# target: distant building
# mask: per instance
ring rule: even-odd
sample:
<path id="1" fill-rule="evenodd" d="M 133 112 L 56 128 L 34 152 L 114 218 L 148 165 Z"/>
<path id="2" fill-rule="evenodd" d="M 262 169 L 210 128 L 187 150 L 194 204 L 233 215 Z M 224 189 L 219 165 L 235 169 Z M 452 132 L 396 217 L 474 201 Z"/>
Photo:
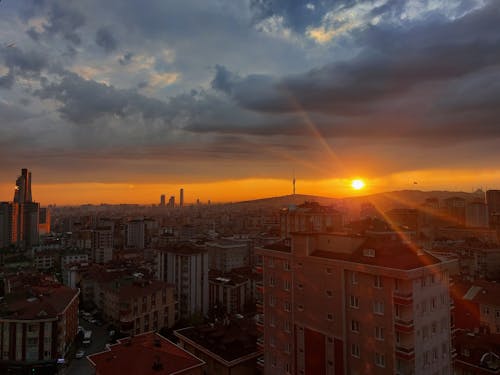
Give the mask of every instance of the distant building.
<path id="1" fill-rule="evenodd" d="M 489 334 L 475 333 L 464 331 L 460 331 L 455 334 L 454 341 L 455 348 L 454 369 L 453 375 L 492 375 L 500 373 L 500 334 Z"/>
<path id="2" fill-rule="evenodd" d="M 165 206 L 165 196 L 163 193 L 160 197 L 160 206 Z"/>
<path id="3" fill-rule="evenodd" d="M 281 238 L 289 238 L 291 233 L 296 232 L 304 232 L 308 231 L 323 232 L 327 232 L 342 231 L 344 222 L 343 214 L 339 211 L 332 207 L 326 206 L 322 206 L 316 202 L 306 202 L 300 205 L 282 209 L 280 215 Z"/>
<path id="4" fill-rule="evenodd" d="M 6 369 L 22 366 L 43 367 L 44 364 L 53 364 L 59 358 L 63 358 L 70 348 L 77 333 L 78 321 L 78 290 L 58 285 L 45 286 L 33 285 L 15 294 L 8 294 L 0 306 L 0 345 L 2 349 L 0 353 L 0 373 L 9 373 Z"/>
<path id="5" fill-rule="evenodd" d="M 175 304 L 174 289 L 173 285 L 160 281 L 155 281 L 143 279 L 136 277 L 129 276 L 101 283 L 100 290 L 102 294 L 101 307 L 104 318 L 117 326 L 121 332 L 133 335 L 151 331 L 156 331 L 164 327 L 171 328 L 175 322 Z"/>
<path id="6" fill-rule="evenodd" d="M 486 202 L 488 207 L 489 217 L 489 223 L 490 227 L 494 227 L 496 228 L 500 227 L 500 190 L 488 190 L 486 193 Z"/>
<path id="7" fill-rule="evenodd" d="M 256 372 L 256 358 L 261 355 L 261 351 L 257 346 L 256 341 L 258 334 L 253 320 L 245 319 L 235 319 L 224 324 L 208 325 L 187 328 L 178 330 L 174 332 L 175 336 L 179 339 L 181 347 L 196 355 L 207 363 L 204 369 L 204 374 L 209 375 L 254 375 Z"/>
<path id="8" fill-rule="evenodd" d="M 145 249 L 145 224 L 143 219 L 136 219 L 134 220 L 130 220 L 127 224 L 127 247 L 139 249 Z"/>
<path id="9" fill-rule="evenodd" d="M 230 315 L 244 312 L 245 308 L 245 305 L 252 301 L 251 280 L 235 273 L 223 274 L 214 273 L 216 274 L 211 275 L 209 281 L 209 306 L 212 308 L 216 306 L 221 310 Z"/>
<path id="10" fill-rule="evenodd" d="M 19 207 L 17 238 L 17 243 L 27 249 L 31 249 L 31 247 L 38 244 L 39 238 L 39 233 L 38 229 L 39 221 L 39 203 L 33 202 L 31 188 L 31 174 L 25 167 L 21 171 L 21 176 L 18 177 L 16 181 L 16 187 L 14 197 L 14 203 L 18 203 Z"/>
<path id="11" fill-rule="evenodd" d="M 446 217 L 448 221 L 450 226 L 458 226 L 462 227 L 465 226 L 466 220 L 466 199 L 459 197 L 451 197 L 444 200 L 444 207 L 446 211 Z"/>
<path id="12" fill-rule="evenodd" d="M 212 270 L 216 270 L 224 273 L 229 272 L 235 268 L 245 267 L 250 265 L 250 247 L 248 242 L 242 241 L 235 241 L 227 239 L 223 239 L 221 240 L 213 241 L 206 244 L 208 250 L 209 268 Z"/>
<path id="13" fill-rule="evenodd" d="M 205 362 L 192 354 L 181 348 L 157 333 L 151 332 L 146 333 L 118 340 L 117 344 L 111 345 L 108 344 L 105 351 L 88 356 L 87 358 L 94 369 L 96 375 L 116 375 L 120 374 L 135 375 L 156 375 L 160 374 L 171 375 L 202 375 Z"/>
<path id="14" fill-rule="evenodd" d="M 489 226 L 488 208 L 486 203 L 481 200 L 476 200 L 467 204 L 466 209 L 466 227 L 478 227 L 485 228 Z"/>
<path id="15" fill-rule="evenodd" d="M 168 207 L 173 208 L 175 207 L 175 198 L 176 197 L 172 196 L 169 198 Z"/>
<path id="16" fill-rule="evenodd" d="M 18 203 L 10 202 L 0 202 L 0 248 L 2 248 L 17 244 L 18 238 L 19 207 Z"/>
<path id="17" fill-rule="evenodd" d="M 208 290 L 209 280 L 208 253 L 206 249 L 186 242 L 187 243 L 172 243 L 157 252 L 157 260 L 159 279 L 175 285 L 178 302 L 178 311 L 181 318 L 188 318 L 195 314 L 200 314 L 205 315 L 208 311 L 208 303 L 209 299 Z"/>
<path id="18" fill-rule="evenodd" d="M 262 256 L 263 292 L 260 308 L 263 313 L 257 322 L 263 333 L 264 358 L 260 361 L 266 374 L 348 374 L 450 374 L 452 370 L 449 286 L 448 268 L 457 261 L 443 261 L 399 239 L 383 239 L 320 233 L 297 233 L 292 235 L 292 244 L 281 243 L 256 249 L 256 253 Z"/>
<path id="19" fill-rule="evenodd" d="M 97 263 L 103 264 L 108 262 L 113 259 L 114 237 L 114 232 L 112 226 L 102 226 L 91 230 L 91 240 L 92 260 Z"/>
<path id="20" fill-rule="evenodd" d="M 179 205 L 181 208 L 184 207 L 184 190 L 182 187 L 180 190 L 180 198 Z"/>
<path id="21" fill-rule="evenodd" d="M 39 211 L 39 234 L 46 234 L 50 233 L 51 229 L 51 219 L 50 212 L 49 208 L 40 208 Z"/>

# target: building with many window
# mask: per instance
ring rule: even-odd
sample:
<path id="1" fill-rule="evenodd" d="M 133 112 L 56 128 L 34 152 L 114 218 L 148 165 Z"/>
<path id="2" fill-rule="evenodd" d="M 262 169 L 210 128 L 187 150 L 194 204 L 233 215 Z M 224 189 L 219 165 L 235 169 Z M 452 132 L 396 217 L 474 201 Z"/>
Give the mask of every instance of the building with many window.
<path id="1" fill-rule="evenodd" d="M 18 289 L 15 293 L 7 294 L 0 306 L 0 373 L 7 373 L 9 366 L 51 363 L 55 363 L 58 358 L 63 358 L 69 349 L 77 333 L 78 321 L 79 290 L 70 288 L 54 283 L 48 283 L 44 285 L 35 285 Z"/>
<path id="2" fill-rule="evenodd" d="M 264 360 L 260 361 L 265 373 L 274 374 L 437 374 L 450 374 L 452 368 L 451 349 L 449 285 L 448 269 L 455 261 L 442 261 L 409 243 L 403 242 L 395 235 L 379 238 L 308 232 L 292 234 L 291 244 L 281 243 L 256 249 L 256 253 L 262 256 L 263 294 L 261 309 L 263 315 L 257 319 L 263 333 Z"/>

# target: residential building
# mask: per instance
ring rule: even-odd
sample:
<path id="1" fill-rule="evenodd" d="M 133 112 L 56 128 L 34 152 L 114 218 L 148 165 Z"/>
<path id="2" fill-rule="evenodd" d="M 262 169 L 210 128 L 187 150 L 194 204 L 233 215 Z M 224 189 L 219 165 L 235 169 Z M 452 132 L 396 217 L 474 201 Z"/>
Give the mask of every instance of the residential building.
<path id="1" fill-rule="evenodd" d="M 323 206 L 316 202 L 306 202 L 300 205 L 282 209 L 280 213 L 280 228 L 281 238 L 289 238 L 292 232 L 303 231 L 329 232 L 340 231 L 342 230 L 344 222 L 343 214 L 341 212 L 330 206 Z"/>
<path id="2" fill-rule="evenodd" d="M 150 332 L 118 340 L 117 344 L 107 345 L 105 351 L 88 356 L 87 358 L 95 371 L 95 375 L 116 375 L 120 374 L 135 375 L 155 375 L 159 374 L 170 375 L 202 375 L 205 362 L 187 351 L 181 348 L 157 333 Z"/>
<path id="3" fill-rule="evenodd" d="M 262 316 L 259 320 L 263 334 L 264 362 L 260 361 L 266 374 L 416 374 L 452 374 L 449 283 L 448 267 L 455 265 L 455 260 L 443 261 L 394 235 L 376 238 L 335 234 L 306 232 L 292 234 L 291 244 L 283 243 L 256 249 L 256 253 L 262 256 L 263 287 Z"/>
<path id="4" fill-rule="evenodd" d="M 55 284 L 48 285 L 33 285 L 15 293 L 6 295 L 0 307 L 0 372 L 4 371 L 12 366 L 32 365 L 41 366 L 45 364 L 55 363 L 58 358 L 64 358 L 76 336 L 78 324 L 78 290 Z"/>
<path id="5" fill-rule="evenodd" d="M 255 324 L 252 320 L 244 319 L 236 319 L 223 323 L 206 325 L 181 329 L 174 332 L 175 336 L 179 339 L 181 347 L 194 354 L 205 362 L 204 374 L 209 375 L 252 375 L 256 374 L 256 358 L 261 355 L 261 351 L 257 346 L 256 341 L 258 334 L 256 330 Z"/>
<path id="6" fill-rule="evenodd" d="M 200 314 L 205 315 L 208 311 L 208 303 L 209 299 L 208 286 L 209 275 L 208 272 L 208 253 L 206 249 L 187 242 L 181 243 L 172 243 L 157 252 L 157 262 L 158 270 L 157 274 L 161 280 L 175 285 L 179 317 L 182 318 L 188 318 L 195 314 Z"/>
<path id="7" fill-rule="evenodd" d="M 464 331 L 459 331 L 454 336 L 455 353 L 454 364 L 454 375 L 494 375 L 500 373 L 500 334 L 481 334 Z"/>
<path id="8" fill-rule="evenodd" d="M 209 306 L 212 308 L 216 306 L 221 310 L 230 315 L 243 312 L 245 310 L 245 306 L 252 301 L 251 280 L 236 273 L 220 274 L 222 273 L 211 272 L 209 280 Z"/>
<path id="9" fill-rule="evenodd" d="M 126 276 L 112 281 L 100 283 L 100 306 L 104 318 L 119 327 L 120 331 L 128 334 L 135 335 L 153 330 L 156 331 L 164 327 L 171 328 L 175 322 L 175 305 L 174 286 L 161 281 L 144 279 L 139 276 Z"/>
<path id="10" fill-rule="evenodd" d="M 18 203 L 10 202 L 0 202 L 0 248 L 9 247 L 9 246 L 17 244 L 18 236 L 19 207 Z"/>
<path id="11" fill-rule="evenodd" d="M 250 264 L 250 249 L 249 242 L 245 241 L 238 241 L 226 239 L 222 239 L 220 240 L 208 242 L 206 245 L 208 252 L 209 266 L 210 270 L 216 270 L 225 273 L 229 272 L 234 269 L 251 265 Z"/>
<path id="12" fill-rule="evenodd" d="M 140 249 L 145 249 L 145 224 L 143 219 L 136 219 L 130 220 L 127 224 L 127 247 L 135 248 Z"/>

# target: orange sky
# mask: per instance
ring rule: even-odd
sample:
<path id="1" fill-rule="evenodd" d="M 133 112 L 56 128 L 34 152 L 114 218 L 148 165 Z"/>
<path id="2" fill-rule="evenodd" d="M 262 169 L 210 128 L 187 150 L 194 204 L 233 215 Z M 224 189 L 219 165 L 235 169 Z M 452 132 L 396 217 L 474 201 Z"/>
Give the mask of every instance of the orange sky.
<path id="1" fill-rule="evenodd" d="M 239 180 L 229 180 L 207 183 L 191 183 L 182 185 L 165 183 L 146 184 L 133 182 L 127 183 L 85 183 L 33 184 L 33 198 L 43 205 L 54 204 L 61 205 L 65 204 L 104 203 L 132 203 L 149 204 L 158 203 L 161 194 L 165 194 L 167 201 L 171 195 L 175 195 L 177 203 L 179 199 L 179 189 L 184 187 L 186 203 L 194 203 L 198 197 L 203 203 L 209 199 L 213 202 L 230 202 L 291 194 L 292 190 L 291 180 L 277 179 L 243 179 Z M 349 178 L 314 180 L 296 180 L 297 193 L 323 196 L 338 197 L 368 194 L 387 191 L 407 189 L 430 190 L 472 191 L 478 188 L 488 189 L 500 187 L 500 170 L 420 170 L 377 177 L 365 178 L 366 188 L 360 191 L 354 191 L 351 187 L 352 178 L 364 177 L 355 175 Z M 13 184 L 1 184 L 0 189 L 0 200 L 12 200 L 13 190 Z"/>

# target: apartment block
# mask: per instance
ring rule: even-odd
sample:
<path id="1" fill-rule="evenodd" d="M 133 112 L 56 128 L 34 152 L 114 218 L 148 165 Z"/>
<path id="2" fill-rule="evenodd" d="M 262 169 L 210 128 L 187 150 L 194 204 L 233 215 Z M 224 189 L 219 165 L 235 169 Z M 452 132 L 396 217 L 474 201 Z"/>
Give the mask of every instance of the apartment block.
<path id="1" fill-rule="evenodd" d="M 451 348 L 449 282 L 448 269 L 456 260 L 441 260 L 409 243 L 403 241 L 394 233 L 375 238 L 325 233 L 305 232 L 292 234 L 291 243 L 280 243 L 256 249 L 256 253 L 262 257 L 263 282 L 261 307 L 263 315 L 258 318 L 263 334 L 261 342 L 265 356 L 260 362 L 266 374 L 403 374 L 407 375 L 428 374 L 452 374 Z"/>

